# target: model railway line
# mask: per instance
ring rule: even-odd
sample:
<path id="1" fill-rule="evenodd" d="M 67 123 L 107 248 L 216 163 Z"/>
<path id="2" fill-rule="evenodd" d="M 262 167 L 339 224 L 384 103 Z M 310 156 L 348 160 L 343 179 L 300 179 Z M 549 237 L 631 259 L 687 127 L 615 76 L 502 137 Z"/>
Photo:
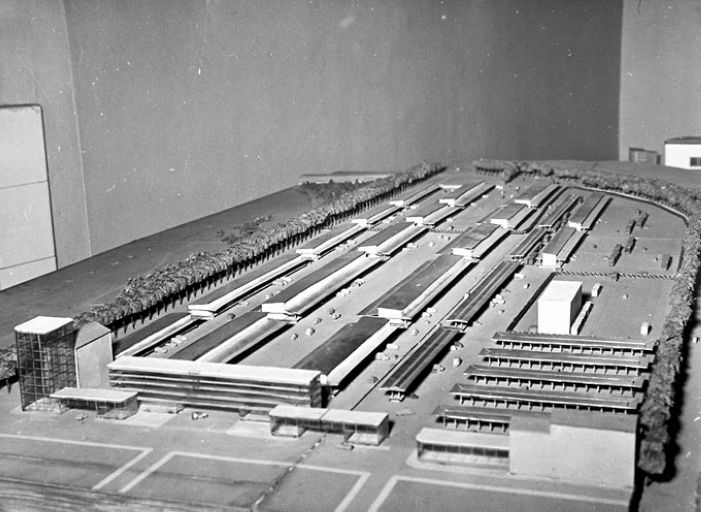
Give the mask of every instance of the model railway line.
<path id="1" fill-rule="evenodd" d="M 513 275 L 521 265 L 519 262 L 502 261 L 483 278 L 476 286 L 471 289 L 466 298 L 457 305 L 449 314 L 443 324 L 445 327 L 463 332 L 473 321 L 481 310 L 485 307 L 495 294 Z"/>
<path id="2" fill-rule="evenodd" d="M 187 332 L 197 327 L 203 320 L 192 316 L 186 313 L 171 313 L 159 319 L 140 330 L 118 341 L 114 347 L 114 351 L 117 356 L 143 356 L 153 352 L 153 349 L 167 342 L 173 337 Z"/>
<path id="3" fill-rule="evenodd" d="M 409 276 L 401 281 L 380 298 L 363 309 L 358 315 L 375 315 L 408 325 L 422 310 L 473 264 L 462 257 L 446 254 L 424 263 Z"/>
<path id="4" fill-rule="evenodd" d="M 538 222 L 537 226 L 548 230 L 553 230 L 563 223 L 569 213 L 582 198 L 578 195 L 569 192 L 565 192 L 556 201 L 552 203 L 539 222 Z"/>
<path id="5" fill-rule="evenodd" d="M 308 264 L 309 260 L 302 256 L 287 256 L 279 259 L 280 263 L 273 269 L 259 276 L 254 272 L 233 281 L 201 299 L 189 304 L 188 309 L 193 316 L 213 317 L 230 307 L 237 301 L 241 300 L 265 288 L 278 279 L 302 268 Z"/>
<path id="6" fill-rule="evenodd" d="M 433 363 L 446 348 L 458 338 L 458 333 L 438 326 L 429 336 L 409 353 L 382 384 L 380 389 L 384 391 L 394 400 L 401 400 L 414 383 Z"/>
<path id="7" fill-rule="evenodd" d="M 517 246 L 510 254 L 509 257 L 512 261 L 525 262 L 534 262 L 538 254 L 545 243 L 548 232 L 544 229 L 539 227 L 532 230 Z"/>

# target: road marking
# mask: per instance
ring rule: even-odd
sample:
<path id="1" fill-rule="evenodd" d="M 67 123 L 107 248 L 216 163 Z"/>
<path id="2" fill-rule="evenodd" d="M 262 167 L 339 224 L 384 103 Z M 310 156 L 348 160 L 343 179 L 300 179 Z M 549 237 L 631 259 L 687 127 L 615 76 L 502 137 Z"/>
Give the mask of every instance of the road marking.
<path id="1" fill-rule="evenodd" d="M 120 493 L 125 493 L 129 491 L 156 471 L 162 466 L 168 462 L 171 458 L 177 454 L 177 452 L 170 452 L 149 467 L 132 480 L 126 485 L 119 490 Z"/>
<path id="2" fill-rule="evenodd" d="M 142 459 L 149 455 L 153 450 L 153 448 L 144 448 L 141 454 L 138 455 L 126 463 L 111 474 L 109 475 L 92 487 L 92 490 L 98 490 L 114 480 Z"/>
<path id="3" fill-rule="evenodd" d="M 98 490 L 106 485 L 118 477 L 128 469 L 152 452 L 154 448 L 128 445 L 114 444 L 95 442 L 64 439 L 36 436 L 32 436 L 13 434 L 4 434 L 0 433 L 0 437 L 5 438 L 30 440 L 34 441 L 58 443 L 115 449 L 140 451 L 141 453 L 131 459 L 91 488 L 93 490 Z"/>
<path id="4" fill-rule="evenodd" d="M 338 505 L 334 510 L 334 512 L 344 512 L 348 507 L 352 501 L 357 495 L 360 491 L 370 476 L 370 473 L 366 473 L 359 477 L 354 485 L 344 498 Z"/>
<path id="5" fill-rule="evenodd" d="M 605 499 L 588 496 L 563 493 L 542 491 L 542 492 L 532 490 L 503 486 L 484 485 L 416 477 L 394 475 L 387 482 L 369 508 L 367 512 L 378 512 L 380 508 L 391 493 L 397 482 L 402 481 L 475 490 L 481 490 L 511 494 L 516 494 L 579 501 L 616 505 L 627 504 L 627 500 Z"/>
<path id="6" fill-rule="evenodd" d="M 295 467 L 300 469 L 356 476 L 357 481 L 334 510 L 334 512 L 344 512 L 352 501 L 355 498 L 371 475 L 369 472 L 354 470 L 349 470 L 323 466 L 304 464 L 298 464 L 282 461 L 263 460 L 243 458 L 212 455 L 191 452 L 171 451 L 140 474 L 121 489 L 119 493 L 125 493 L 131 490 L 175 457 L 184 457 L 197 458 L 247 464 L 280 467 Z"/>
<path id="7" fill-rule="evenodd" d="M 377 512 L 389 495 L 394 487 L 398 478 L 400 478 L 396 475 L 393 475 L 387 482 L 369 508 L 367 512 Z"/>

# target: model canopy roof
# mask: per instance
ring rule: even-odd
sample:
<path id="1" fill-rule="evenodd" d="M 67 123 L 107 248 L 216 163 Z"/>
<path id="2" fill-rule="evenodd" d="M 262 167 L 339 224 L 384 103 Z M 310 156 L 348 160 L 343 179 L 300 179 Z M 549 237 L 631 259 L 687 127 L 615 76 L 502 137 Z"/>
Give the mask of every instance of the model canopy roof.
<path id="1" fill-rule="evenodd" d="M 46 334 L 56 330 L 73 322 L 72 318 L 51 317 L 43 316 L 38 316 L 34 318 L 16 326 L 15 331 L 23 333 L 36 334 Z"/>
<path id="2" fill-rule="evenodd" d="M 537 300 L 541 301 L 565 302 L 570 301 L 581 291 L 582 286 L 582 282 L 576 281 L 570 281 L 552 280 Z"/>

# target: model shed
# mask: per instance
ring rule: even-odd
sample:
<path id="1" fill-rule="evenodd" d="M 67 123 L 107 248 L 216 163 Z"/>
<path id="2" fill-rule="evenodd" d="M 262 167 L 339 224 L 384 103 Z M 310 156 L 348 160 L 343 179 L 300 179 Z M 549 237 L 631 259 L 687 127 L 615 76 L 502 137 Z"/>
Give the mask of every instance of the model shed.
<path id="1" fill-rule="evenodd" d="M 701 136 L 686 136 L 669 139 L 665 141 L 665 166 L 676 167 L 693 170 L 701 170 Z"/>

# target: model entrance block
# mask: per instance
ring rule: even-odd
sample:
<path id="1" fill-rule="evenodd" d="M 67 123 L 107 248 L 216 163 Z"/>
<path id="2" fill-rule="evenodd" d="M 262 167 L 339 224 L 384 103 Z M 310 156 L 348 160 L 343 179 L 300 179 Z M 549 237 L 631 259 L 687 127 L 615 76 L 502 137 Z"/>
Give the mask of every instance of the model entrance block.
<path id="1" fill-rule="evenodd" d="M 537 301 L 538 333 L 562 334 L 569 335 L 571 326 L 582 305 L 582 282 L 574 281 L 561 281 L 553 280 L 546 288 Z"/>
<path id="2" fill-rule="evenodd" d="M 102 325 L 96 322 L 91 322 L 81 327 L 77 333 L 75 345 L 76 381 L 78 388 L 99 388 L 107 385 L 109 379 L 106 365 L 113 360 L 112 339 L 112 332 Z"/>

